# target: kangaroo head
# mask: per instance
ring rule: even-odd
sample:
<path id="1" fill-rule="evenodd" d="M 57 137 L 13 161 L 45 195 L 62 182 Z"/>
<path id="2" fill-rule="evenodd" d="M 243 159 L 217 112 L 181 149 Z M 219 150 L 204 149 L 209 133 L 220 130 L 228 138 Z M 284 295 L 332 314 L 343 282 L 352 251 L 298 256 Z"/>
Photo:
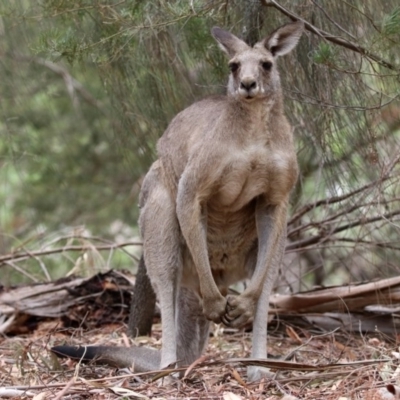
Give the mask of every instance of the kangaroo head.
<path id="1" fill-rule="evenodd" d="M 296 21 L 285 25 L 277 29 L 266 38 L 251 47 L 234 35 L 218 27 L 212 28 L 212 34 L 221 48 L 229 57 L 229 62 L 230 74 L 228 86 L 228 95 L 232 96 L 239 100 L 248 101 L 271 98 L 280 90 L 280 82 L 279 75 L 276 65 L 276 61 L 277 57 L 289 53 L 297 44 L 303 31 L 304 25 L 301 21 Z"/>

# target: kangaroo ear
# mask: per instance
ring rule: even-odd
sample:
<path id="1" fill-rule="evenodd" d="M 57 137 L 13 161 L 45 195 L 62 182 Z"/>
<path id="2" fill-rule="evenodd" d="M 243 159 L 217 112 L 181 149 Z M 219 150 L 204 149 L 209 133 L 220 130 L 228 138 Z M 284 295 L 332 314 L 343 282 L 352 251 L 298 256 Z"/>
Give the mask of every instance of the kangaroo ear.
<path id="1" fill-rule="evenodd" d="M 229 32 L 222 29 L 218 27 L 213 27 L 211 31 L 213 36 L 218 43 L 219 47 L 230 57 L 232 57 L 239 52 L 249 48 L 249 47 L 246 43 Z"/>
<path id="2" fill-rule="evenodd" d="M 274 57 L 282 56 L 288 53 L 295 48 L 303 32 L 304 28 L 304 23 L 301 21 L 295 21 L 295 22 L 287 24 L 277 29 L 273 32 L 268 37 L 258 44 L 259 45 L 261 44 L 271 52 Z"/>

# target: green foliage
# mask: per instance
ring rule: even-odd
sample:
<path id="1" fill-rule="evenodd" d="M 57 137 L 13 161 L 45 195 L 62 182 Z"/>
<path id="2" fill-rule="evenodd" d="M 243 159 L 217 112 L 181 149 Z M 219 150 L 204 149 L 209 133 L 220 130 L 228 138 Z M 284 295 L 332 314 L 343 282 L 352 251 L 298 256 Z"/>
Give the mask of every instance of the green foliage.
<path id="1" fill-rule="evenodd" d="M 141 179 L 156 156 L 156 142 L 173 116 L 192 102 L 209 94 L 223 93 L 228 72 L 225 55 L 219 50 L 210 34 L 212 25 L 224 26 L 238 34 L 251 30 L 263 37 L 288 19 L 273 7 L 259 6 L 256 23 L 248 2 L 160 0 L 150 2 L 97 0 L 42 0 L 38 1 L 17 0 L 0 2 L 0 91 L 1 95 L 0 142 L 0 254 L 9 252 L 27 241 L 29 251 L 43 245 L 40 238 L 77 226 L 84 226 L 94 236 L 126 240 L 137 234 L 125 229 L 136 226 L 138 189 Z M 279 3 L 314 25 L 363 48 L 397 67 L 392 71 L 381 63 L 309 32 L 302 39 L 294 54 L 279 60 L 288 116 L 295 129 L 301 173 L 299 184 L 293 196 L 293 214 L 307 203 L 348 192 L 381 176 L 399 141 L 395 122 L 381 111 L 385 106 L 399 108 L 400 32 L 400 8 L 395 0 L 380 3 L 372 0 L 350 2 L 325 0 L 317 2 L 321 7 L 309 7 L 307 1 L 291 2 L 287 0 Z M 294 233 L 290 241 L 299 240 L 341 223 L 335 219 L 325 225 L 318 222 L 341 212 L 342 218 L 365 218 L 366 208 L 344 213 L 345 208 L 355 210 L 347 204 L 312 209 L 298 222 L 307 226 L 298 237 Z M 382 247 L 366 251 L 344 246 L 311 250 L 324 256 L 333 271 L 338 264 L 351 265 L 361 253 L 375 266 L 388 257 Z M 353 228 L 338 238 L 355 238 L 359 236 L 372 241 L 393 240 L 397 233 L 393 227 L 376 224 L 361 232 Z M 61 257 L 45 263 L 62 274 L 77 261 L 77 255 L 68 259 Z M 396 188 L 388 184 L 383 191 L 389 202 L 386 209 L 395 210 Z M 113 264 L 127 266 L 133 261 L 128 257 L 121 257 L 119 262 L 112 256 Z M 38 274 L 43 272 L 36 260 L 26 265 Z M 116 221 L 124 221 L 117 230 L 113 228 Z"/>
<path id="2" fill-rule="evenodd" d="M 328 43 L 326 42 L 321 42 L 316 50 L 314 51 L 313 56 L 313 61 L 318 64 L 334 64 L 336 60 L 334 47 Z"/>
<path id="3" fill-rule="evenodd" d="M 393 11 L 384 17 L 382 23 L 382 34 L 386 35 L 390 37 L 394 40 L 398 40 L 400 36 L 400 7 L 395 7 Z"/>

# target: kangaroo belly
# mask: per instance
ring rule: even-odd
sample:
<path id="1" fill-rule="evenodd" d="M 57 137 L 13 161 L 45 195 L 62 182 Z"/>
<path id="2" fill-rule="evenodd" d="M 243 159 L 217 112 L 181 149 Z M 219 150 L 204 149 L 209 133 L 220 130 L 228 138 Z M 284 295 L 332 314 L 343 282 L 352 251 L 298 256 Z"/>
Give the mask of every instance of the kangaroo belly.
<path id="1" fill-rule="evenodd" d="M 209 208 L 207 214 L 207 251 L 211 269 L 215 282 L 222 294 L 226 294 L 228 287 L 233 284 L 244 280 L 250 276 L 249 260 L 257 245 L 257 236 L 255 220 L 255 200 L 239 211 L 226 213 Z M 184 266 L 183 271 L 182 284 L 191 288 L 199 292 L 197 272 L 189 251 L 185 249 L 183 257 L 183 262 Z"/>

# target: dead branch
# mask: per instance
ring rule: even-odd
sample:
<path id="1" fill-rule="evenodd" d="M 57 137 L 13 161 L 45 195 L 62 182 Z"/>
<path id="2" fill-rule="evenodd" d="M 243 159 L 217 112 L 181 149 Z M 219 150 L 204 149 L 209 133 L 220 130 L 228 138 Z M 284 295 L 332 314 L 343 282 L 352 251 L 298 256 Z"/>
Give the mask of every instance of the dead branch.
<path id="1" fill-rule="evenodd" d="M 299 312 L 311 312 L 344 311 L 348 312 L 363 311 L 365 307 L 374 304 L 386 305 L 395 304 L 400 301 L 400 276 L 362 284 L 357 284 L 335 287 L 330 287 L 322 289 L 316 289 L 305 292 L 292 295 L 282 295 L 276 294 L 271 297 L 271 304 L 277 309 L 276 312 L 294 311 Z"/>
<path id="2" fill-rule="evenodd" d="M 4 256 L 0 256 L 0 266 L 6 263 L 11 261 L 16 262 L 22 261 L 30 258 L 48 255 L 67 252 L 68 251 L 74 251 L 83 252 L 87 251 L 91 249 L 95 249 L 98 251 L 106 250 L 110 250 L 132 246 L 140 246 L 143 244 L 140 242 L 125 242 L 121 243 L 114 243 L 106 245 L 95 246 L 91 245 L 77 246 L 66 246 L 58 248 L 45 250 L 21 252 L 8 254 Z"/>
<path id="3" fill-rule="evenodd" d="M 18 333 L 18 329 L 23 329 L 27 318 L 33 318 L 37 321 L 41 318 L 61 318 L 65 321 L 80 321 L 84 318 L 86 327 L 95 326 L 112 321 L 127 321 L 132 288 L 132 276 L 111 270 L 111 271 L 88 278 L 70 278 L 48 283 L 27 285 L 0 291 L 0 313 L 8 319 L 0 327 L 2 333 Z M 278 321 L 310 329 L 310 325 L 329 330 L 341 328 L 346 331 L 369 332 L 379 331 L 389 334 L 395 333 L 400 327 L 400 322 L 396 315 L 399 313 L 400 291 L 400 277 L 395 277 L 366 283 L 311 290 L 291 295 L 272 295 L 271 300 L 271 314 L 279 315 Z M 117 303 L 120 311 L 115 312 Z"/>
<path id="4" fill-rule="evenodd" d="M 394 242 L 383 242 L 371 241 L 359 239 L 341 238 L 337 238 L 336 241 L 340 242 L 344 242 L 351 243 L 355 245 L 360 244 L 364 244 L 368 246 L 372 246 L 380 248 L 390 249 L 398 251 L 400 251 L 400 246 L 396 246 L 391 243 L 395 243 L 398 244 L 398 241 Z"/>
<path id="5" fill-rule="evenodd" d="M 388 213 L 376 216 L 369 218 L 361 218 L 344 225 L 334 228 L 328 232 L 322 232 L 319 234 L 306 239 L 300 240 L 287 245 L 286 250 L 293 250 L 302 248 L 318 243 L 329 241 L 334 241 L 337 239 L 333 235 L 342 231 L 359 226 L 364 225 L 382 220 L 389 219 L 396 215 L 400 215 L 400 209 Z"/>

